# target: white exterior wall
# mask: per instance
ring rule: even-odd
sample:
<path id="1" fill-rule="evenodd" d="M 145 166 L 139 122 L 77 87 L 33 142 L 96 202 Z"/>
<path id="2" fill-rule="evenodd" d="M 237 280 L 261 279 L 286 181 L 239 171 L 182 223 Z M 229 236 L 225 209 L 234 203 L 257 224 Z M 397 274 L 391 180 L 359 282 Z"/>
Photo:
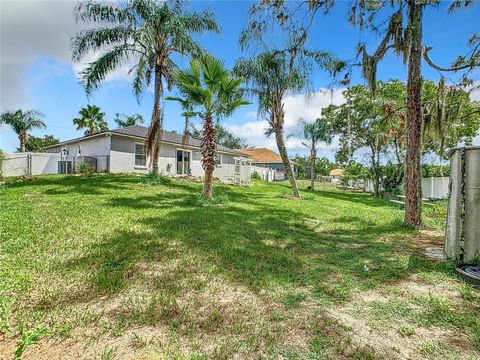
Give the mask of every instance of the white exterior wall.
<path id="1" fill-rule="evenodd" d="M 65 149 L 68 151 L 67 158 L 70 161 L 73 157 L 80 156 L 91 156 L 97 158 L 97 172 L 103 172 L 108 171 L 111 138 L 110 135 L 101 135 L 90 138 L 85 138 L 75 142 L 54 147 L 47 149 L 48 153 L 57 153 L 62 154 L 62 150 Z M 77 154 L 80 146 L 81 154 Z"/>
<path id="2" fill-rule="evenodd" d="M 111 136 L 111 146 L 109 150 L 110 158 L 110 172 L 114 173 L 131 172 L 148 172 L 147 167 L 135 167 L 135 143 L 144 143 L 144 141 L 131 138 L 124 137 L 118 136 Z M 148 164 L 148 158 L 147 160 L 147 166 Z"/>
<path id="3" fill-rule="evenodd" d="M 111 139 L 110 160 L 110 172 L 116 173 L 123 172 L 135 172 L 146 173 L 151 170 L 151 163 L 149 158 L 147 158 L 147 166 L 143 167 L 135 166 L 135 143 L 144 144 L 145 140 L 139 139 L 112 135 Z M 169 176 L 177 176 L 177 170 L 176 153 L 177 149 L 183 149 L 191 152 L 191 170 L 192 176 L 203 176 L 204 172 L 201 162 L 202 157 L 200 149 L 187 146 L 185 148 L 179 144 L 162 143 L 160 151 L 159 162 L 159 172 Z M 219 152 L 222 157 L 222 165 L 216 168 L 214 172 L 214 176 L 225 182 L 234 182 L 235 178 L 235 158 L 241 158 L 248 161 L 248 158 L 228 153 Z M 245 164 L 241 166 L 240 176 L 244 181 L 249 179 L 250 175 L 250 165 Z"/>

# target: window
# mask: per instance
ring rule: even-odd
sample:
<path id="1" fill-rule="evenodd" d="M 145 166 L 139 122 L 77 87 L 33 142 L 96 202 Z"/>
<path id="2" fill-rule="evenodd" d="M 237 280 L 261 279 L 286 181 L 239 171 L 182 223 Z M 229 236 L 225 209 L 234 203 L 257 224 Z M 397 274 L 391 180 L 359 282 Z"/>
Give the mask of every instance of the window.
<path id="1" fill-rule="evenodd" d="M 176 170 L 177 175 L 191 175 L 191 151 L 179 149 L 177 149 L 177 162 L 176 160 L 177 166 L 177 172 Z"/>
<path id="2" fill-rule="evenodd" d="M 78 155 L 81 155 L 81 146 L 78 146 Z"/>
<path id="3" fill-rule="evenodd" d="M 216 155 L 215 158 L 215 163 L 217 167 L 221 167 L 222 165 L 222 155 Z"/>
<path id="4" fill-rule="evenodd" d="M 135 146 L 135 166 L 147 167 L 146 166 L 146 158 L 145 145 L 136 143 Z"/>

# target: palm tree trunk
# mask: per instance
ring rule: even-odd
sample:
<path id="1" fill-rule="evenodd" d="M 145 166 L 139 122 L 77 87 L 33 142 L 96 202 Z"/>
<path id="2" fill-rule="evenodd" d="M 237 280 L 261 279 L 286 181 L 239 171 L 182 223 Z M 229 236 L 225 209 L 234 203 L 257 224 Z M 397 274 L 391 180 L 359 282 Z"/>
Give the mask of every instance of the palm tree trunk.
<path id="1" fill-rule="evenodd" d="M 185 148 L 188 142 L 189 136 L 189 116 L 185 116 L 185 124 L 183 136 L 182 141 L 183 148 Z"/>
<path id="2" fill-rule="evenodd" d="M 422 112 L 421 105 L 421 88 L 422 84 L 421 71 L 422 41 L 422 25 L 423 5 L 415 0 L 408 0 L 408 25 L 411 29 L 412 42 L 408 60 L 407 100 L 408 118 L 407 116 L 406 159 L 405 209 L 404 224 L 410 227 L 418 228 L 422 228 L 421 205 L 422 207 L 420 154 L 421 150 Z"/>
<path id="3" fill-rule="evenodd" d="M 211 114 L 207 113 L 204 118 L 203 137 L 201 145 L 202 147 L 202 164 L 205 174 L 204 180 L 203 197 L 207 200 L 211 200 L 213 197 L 213 174 L 215 167 L 216 143 L 216 138 L 215 129 L 212 118 Z"/>
<path id="4" fill-rule="evenodd" d="M 26 150 L 26 148 L 27 134 L 23 132 L 19 134 L 20 150 L 20 152 L 25 152 Z"/>
<path id="5" fill-rule="evenodd" d="M 152 157 L 152 173 L 158 174 L 158 163 L 162 137 L 163 133 L 163 126 L 161 116 L 161 97 L 163 89 L 162 90 L 161 74 L 160 70 L 157 66 L 155 69 L 155 75 L 154 102 L 152 114 L 151 123 L 147 136 L 147 147 Z"/>
<path id="6" fill-rule="evenodd" d="M 312 144 L 313 148 L 311 154 L 311 190 L 314 190 L 315 184 L 315 173 L 316 155 L 316 151 L 314 150 L 315 144 Z"/>
<path id="7" fill-rule="evenodd" d="M 293 171 L 291 163 L 286 150 L 283 133 L 283 126 L 276 126 L 275 133 L 277 145 L 281 158 L 291 186 L 294 197 L 301 198 L 296 181 Z"/>

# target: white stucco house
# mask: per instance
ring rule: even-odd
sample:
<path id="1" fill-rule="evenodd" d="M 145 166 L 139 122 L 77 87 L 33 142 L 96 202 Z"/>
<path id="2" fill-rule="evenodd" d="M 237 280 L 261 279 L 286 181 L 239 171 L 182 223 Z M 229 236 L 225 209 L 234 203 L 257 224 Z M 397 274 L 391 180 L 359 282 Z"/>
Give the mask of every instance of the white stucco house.
<path id="1" fill-rule="evenodd" d="M 146 156 L 145 141 L 148 128 L 136 125 L 69 140 L 44 148 L 45 152 L 60 154 L 61 158 L 58 165 L 59 173 L 74 168 L 76 162 L 94 158 L 95 167 L 97 172 L 127 173 L 136 172 L 145 173 L 151 170 L 151 160 Z M 201 140 L 189 136 L 186 146 L 182 144 L 183 135 L 172 132 L 164 131 L 159 157 L 159 172 L 169 176 L 196 176 L 200 177 L 204 175 L 201 162 Z M 249 156 L 235 150 L 218 145 L 218 153 L 217 166 L 214 172 L 214 176 L 224 182 L 239 183 L 248 183 L 250 179 L 250 172 L 251 160 Z"/>

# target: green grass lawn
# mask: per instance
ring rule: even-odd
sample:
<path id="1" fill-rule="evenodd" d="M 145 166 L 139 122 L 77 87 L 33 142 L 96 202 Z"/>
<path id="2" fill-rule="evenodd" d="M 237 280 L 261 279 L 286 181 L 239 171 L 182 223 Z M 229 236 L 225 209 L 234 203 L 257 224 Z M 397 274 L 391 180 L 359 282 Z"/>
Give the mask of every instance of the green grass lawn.
<path id="1" fill-rule="evenodd" d="M 292 199 L 287 184 L 269 184 L 257 181 L 249 188 L 215 185 L 215 202 L 207 204 L 200 199 L 201 185 L 177 181 L 148 181 L 148 177 L 131 175 L 96 175 L 88 177 L 42 176 L 31 181 L 11 181 L 0 187 L 1 252 L 0 257 L 0 354 L 23 353 L 24 358 L 37 359 L 67 358 L 106 359 L 172 359 L 283 358 L 301 359 L 452 358 L 478 359 L 480 355 L 480 295 L 454 277 L 451 264 L 422 259 L 422 247 L 441 244 L 441 236 L 407 230 L 402 226 L 403 212 L 397 205 L 362 194 L 320 188 L 314 192 L 303 190 L 303 200 Z M 442 226 L 438 219 L 426 218 L 429 225 Z"/>

